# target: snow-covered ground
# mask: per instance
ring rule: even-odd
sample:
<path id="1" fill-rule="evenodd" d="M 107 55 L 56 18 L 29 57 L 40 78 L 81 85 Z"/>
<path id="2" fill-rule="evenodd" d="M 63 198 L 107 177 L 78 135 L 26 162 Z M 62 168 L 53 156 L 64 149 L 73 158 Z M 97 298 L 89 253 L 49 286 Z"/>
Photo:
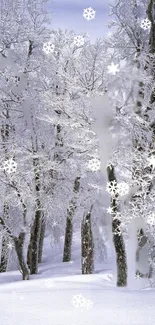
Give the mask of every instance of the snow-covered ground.
<path id="1" fill-rule="evenodd" d="M 16 271 L 8 272 L 0 275 L 0 325 L 96 325 L 155 325 L 155 310 L 154 306 L 155 296 L 155 290 L 147 288 L 143 280 L 135 280 L 136 289 L 129 288 L 123 289 L 115 287 L 115 276 L 107 265 L 100 264 L 96 267 L 95 274 L 91 275 L 81 275 L 80 262 L 79 241 L 75 242 L 73 263 L 61 263 L 62 255 L 55 251 L 55 256 L 52 255 L 52 249 L 48 244 L 48 239 L 46 239 L 47 243 L 44 255 L 43 263 L 40 266 L 38 276 L 31 276 L 31 281 L 21 281 L 21 274 Z"/>

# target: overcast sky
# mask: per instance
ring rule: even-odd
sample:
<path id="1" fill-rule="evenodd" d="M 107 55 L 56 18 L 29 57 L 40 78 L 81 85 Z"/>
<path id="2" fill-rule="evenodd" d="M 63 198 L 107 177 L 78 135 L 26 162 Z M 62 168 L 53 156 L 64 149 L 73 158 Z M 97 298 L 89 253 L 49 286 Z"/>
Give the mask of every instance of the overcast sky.
<path id="1" fill-rule="evenodd" d="M 73 30 L 78 34 L 85 32 L 89 34 L 91 39 L 93 40 L 97 37 L 101 37 L 106 34 L 109 30 L 106 25 L 110 19 L 108 16 L 108 4 L 112 2 L 112 0 L 54 0 L 50 0 L 49 9 L 53 11 L 52 16 L 52 25 L 53 29 L 57 29 L 57 28 Z M 83 10 L 90 7 L 96 11 L 95 19 L 88 21 L 83 17 Z"/>

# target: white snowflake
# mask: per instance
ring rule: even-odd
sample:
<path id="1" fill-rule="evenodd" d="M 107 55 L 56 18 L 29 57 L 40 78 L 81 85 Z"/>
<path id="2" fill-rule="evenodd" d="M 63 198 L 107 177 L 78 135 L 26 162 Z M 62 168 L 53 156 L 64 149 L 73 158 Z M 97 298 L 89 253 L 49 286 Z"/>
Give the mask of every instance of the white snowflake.
<path id="1" fill-rule="evenodd" d="M 44 43 L 43 47 L 43 51 L 47 54 L 53 53 L 55 49 L 55 45 L 53 44 L 49 41 L 50 42 Z"/>
<path id="2" fill-rule="evenodd" d="M 74 37 L 74 43 L 76 46 L 80 46 L 84 45 L 84 37 L 80 35 L 78 35 Z"/>
<path id="3" fill-rule="evenodd" d="M 93 159 L 89 161 L 88 166 L 87 165 L 88 169 L 89 169 L 94 172 L 96 172 L 100 170 L 101 164 L 100 160 L 96 158 L 93 158 Z"/>
<path id="4" fill-rule="evenodd" d="M 141 277 L 139 273 L 138 272 L 135 276 L 135 279 L 139 279 L 137 280 L 141 279 Z"/>
<path id="5" fill-rule="evenodd" d="M 151 158 L 147 158 L 148 162 L 149 162 L 149 166 L 152 166 L 153 171 L 155 167 L 155 157 L 153 156 L 149 157 Z"/>
<path id="6" fill-rule="evenodd" d="M 95 18 L 95 15 L 96 11 L 90 7 L 83 10 L 83 16 L 86 20 L 90 21 L 88 20 L 91 20 Z"/>
<path id="7" fill-rule="evenodd" d="M 14 244 L 11 242 L 10 241 L 7 245 L 8 249 L 12 250 L 14 248 Z"/>
<path id="8" fill-rule="evenodd" d="M 119 195 L 122 196 L 123 196 L 129 193 L 129 185 L 127 183 L 123 182 L 119 183 L 117 185 L 117 190 Z"/>
<path id="9" fill-rule="evenodd" d="M 92 309 L 93 305 L 93 302 L 90 300 L 85 299 L 85 302 L 84 307 L 87 309 Z"/>
<path id="10" fill-rule="evenodd" d="M 151 226 L 155 225 L 155 213 L 152 213 L 148 216 L 147 221 L 150 226 Z"/>
<path id="11" fill-rule="evenodd" d="M 119 71 L 118 64 L 115 65 L 112 61 L 111 65 L 108 66 L 108 73 L 110 73 L 114 75 L 117 74 L 115 73 Z"/>
<path id="12" fill-rule="evenodd" d="M 75 295 L 72 297 L 72 301 L 71 302 L 75 308 L 78 308 L 86 306 L 85 305 L 85 299 L 80 293 L 79 295 Z"/>
<path id="13" fill-rule="evenodd" d="M 117 183 L 114 179 L 114 181 L 108 182 L 106 186 L 106 190 L 111 196 L 115 196 L 118 192 L 117 191 Z"/>
<path id="14" fill-rule="evenodd" d="M 48 288 L 52 288 L 54 285 L 54 281 L 52 279 L 49 279 L 45 280 L 45 286 Z"/>
<path id="15" fill-rule="evenodd" d="M 10 159 L 5 161 L 3 165 L 3 168 L 6 173 L 10 174 L 15 172 L 17 168 L 17 164 L 13 159 L 13 158 Z"/>
<path id="16" fill-rule="evenodd" d="M 113 212 L 113 208 L 109 207 L 107 210 L 106 208 L 107 212 L 107 213 L 112 214 Z"/>
<path id="17" fill-rule="evenodd" d="M 140 27 L 145 30 L 149 30 L 151 27 L 151 23 L 149 19 L 148 21 L 148 18 L 145 19 L 141 21 L 141 26 Z"/>

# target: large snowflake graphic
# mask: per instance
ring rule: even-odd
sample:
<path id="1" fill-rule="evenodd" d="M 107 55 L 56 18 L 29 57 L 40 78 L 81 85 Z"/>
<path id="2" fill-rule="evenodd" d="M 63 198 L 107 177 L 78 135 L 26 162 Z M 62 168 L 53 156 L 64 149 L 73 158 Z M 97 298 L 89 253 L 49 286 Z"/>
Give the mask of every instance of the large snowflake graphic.
<path id="1" fill-rule="evenodd" d="M 150 19 L 149 21 L 147 17 L 146 19 L 142 20 L 141 23 L 140 27 L 145 30 L 149 30 L 151 28 L 151 24 Z"/>
<path id="2" fill-rule="evenodd" d="M 76 46 L 80 46 L 84 45 L 84 37 L 80 35 L 78 35 L 74 37 L 74 43 Z"/>
<path id="3" fill-rule="evenodd" d="M 45 282 L 45 286 L 48 288 L 52 288 L 54 285 L 54 281 L 51 279 L 46 279 Z"/>
<path id="4" fill-rule="evenodd" d="M 85 299 L 84 307 L 87 309 L 92 309 L 93 305 L 93 302 L 90 300 Z"/>
<path id="5" fill-rule="evenodd" d="M 50 42 L 46 42 L 48 43 L 44 43 L 43 47 L 43 51 L 47 54 L 53 53 L 55 49 L 55 45 Z"/>
<path id="6" fill-rule="evenodd" d="M 90 160 L 87 166 L 89 170 L 94 171 L 92 172 L 96 172 L 100 170 L 101 164 L 100 160 L 96 158 L 94 158 Z"/>
<path id="7" fill-rule="evenodd" d="M 117 186 L 117 182 L 114 180 L 115 181 L 108 182 L 106 186 L 106 190 L 111 196 L 115 196 L 118 192 L 117 190 L 118 190 Z"/>
<path id="8" fill-rule="evenodd" d="M 119 71 L 118 64 L 115 65 L 112 61 L 111 65 L 108 66 L 108 73 L 110 73 L 114 75 L 117 74 L 115 73 Z"/>
<path id="9" fill-rule="evenodd" d="M 71 302 L 75 308 L 78 308 L 86 306 L 85 305 L 85 299 L 80 293 L 79 295 L 75 295 L 72 297 L 72 301 Z"/>
<path id="10" fill-rule="evenodd" d="M 72 301 L 71 301 L 74 307 L 77 308 L 83 308 L 81 307 L 88 309 L 92 309 L 93 305 L 93 302 L 91 300 L 85 299 L 80 293 L 79 295 L 75 295 L 72 297 Z"/>
<path id="11" fill-rule="evenodd" d="M 110 207 L 106 209 L 107 211 L 107 213 L 111 214 L 115 213 L 114 212 L 112 207 Z"/>
<path id="12" fill-rule="evenodd" d="M 83 16 L 86 20 L 90 21 L 88 20 L 91 20 L 95 18 L 96 11 L 90 7 L 83 10 Z"/>
<path id="13" fill-rule="evenodd" d="M 123 182 L 119 183 L 117 185 L 117 191 L 120 196 L 123 196 L 129 193 L 129 185 L 127 183 Z"/>
<path id="14" fill-rule="evenodd" d="M 17 163 L 13 160 L 13 158 L 10 159 L 5 161 L 3 165 L 3 168 L 6 173 L 10 174 L 16 172 L 17 167 Z"/>

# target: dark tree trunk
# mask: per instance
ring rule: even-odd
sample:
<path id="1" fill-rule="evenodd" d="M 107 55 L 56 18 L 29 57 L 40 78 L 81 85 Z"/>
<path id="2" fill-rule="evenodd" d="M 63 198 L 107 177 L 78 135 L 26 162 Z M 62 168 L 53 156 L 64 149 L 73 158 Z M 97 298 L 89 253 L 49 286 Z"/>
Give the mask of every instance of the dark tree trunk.
<path id="1" fill-rule="evenodd" d="M 41 229 L 41 211 L 39 210 L 37 210 L 35 214 L 35 217 L 33 225 L 31 230 L 30 241 L 28 248 L 27 259 L 27 263 L 29 267 L 30 271 L 30 274 L 37 274 L 38 272 L 38 268 L 39 250 L 39 245 Z"/>
<path id="2" fill-rule="evenodd" d="M 82 270 L 82 274 L 92 274 L 94 269 L 94 257 L 93 253 L 94 251 L 93 236 L 91 226 L 91 213 L 92 207 L 91 209 L 83 219 L 81 226 L 81 244 Z"/>
<path id="3" fill-rule="evenodd" d="M 7 268 L 8 260 L 8 238 L 7 234 L 4 234 L 2 238 L 2 243 L 1 254 L 0 271 L 1 272 L 6 272 Z M 5 201 L 4 206 L 4 220 L 6 220 L 8 218 L 9 214 L 9 207 L 7 203 Z"/>
<path id="4" fill-rule="evenodd" d="M 21 232 L 18 238 L 14 237 L 14 241 L 16 252 L 17 254 L 20 267 L 23 279 L 24 280 L 29 280 L 29 272 L 28 268 L 24 259 L 23 251 L 23 247 L 25 239 L 25 233 L 23 233 Z"/>
<path id="5" fill-rule="evenodd" d="M 4 235 L 3 234 L 2 242 L 1 257 L 0 270 L 0 274 L 1 272 L 5 272 L 7 271 L 8 259 L 8 238 Z"/>
<path id="6" fill-rule="evenodd" d="M 73 234 L 73 218 L 76 208 L 76 198 L 74 197 L 71 201 L 68 209 L 67 210 L 66 228 L 65 233 L 64 251 L 63 256 L 63 262 L 69 262 L 71 259 L 72 238 Z M 80 177 L 78 177 L 75 179 L 74 186 L 74 195 L 75 195 L 79 192 L 80 184 Z"/>
<path id="7" fill-rule="evenodd" d="M 33 161 L 34 172 L 35 178 L 34 177 L 35 181 L 36 199 L 36 205 L 34 221 L 31 229 L 30 242 L 28 247 L 27 258 L 27 263 L 29 267 L 30 271 L 30 274 L 37 274 L 38 272 L 38 268 L 39 250 L 39 246 L 41 230 L 42 215 L 42 211 L 40 197 L 40 187 L 39 162 L 38 158 L 34 158 Z M 33 149 L 34 154 L 38 151 L 36 151 Z"/>
<path id="8" fill-rule="evenodd" d="M 111 198 L 111 207 L 113 212 L 112 215 L 112 226 L 113 240 L 116 254 L 117 274 L 117 286 L 119 287 L 123 287 L 127 285 L 127 262 L 126 257 L 125 246 L 122 233 L 120 228 L 121 226 L 121 221 L 115 217 L 118 210 L 118 199 L 117 201 L 118 196 L 117 195 L 113 198 Z M 108 178 L 109 182 L 116 181 L 115 173 L 114 172 L 114 168 L 111 164 L 107 168 Z"/>
<path id="9" fill-rule="evenodd" d="M 42 261 L 43 248 L 45 233 L 45 227 L 46 229 L 45 222 L 45 221 L 42 217 L 41 225 L 41 229 L 39 242 L 39 246 L 38 259 L 38 263 L 41 263 Z"/>

